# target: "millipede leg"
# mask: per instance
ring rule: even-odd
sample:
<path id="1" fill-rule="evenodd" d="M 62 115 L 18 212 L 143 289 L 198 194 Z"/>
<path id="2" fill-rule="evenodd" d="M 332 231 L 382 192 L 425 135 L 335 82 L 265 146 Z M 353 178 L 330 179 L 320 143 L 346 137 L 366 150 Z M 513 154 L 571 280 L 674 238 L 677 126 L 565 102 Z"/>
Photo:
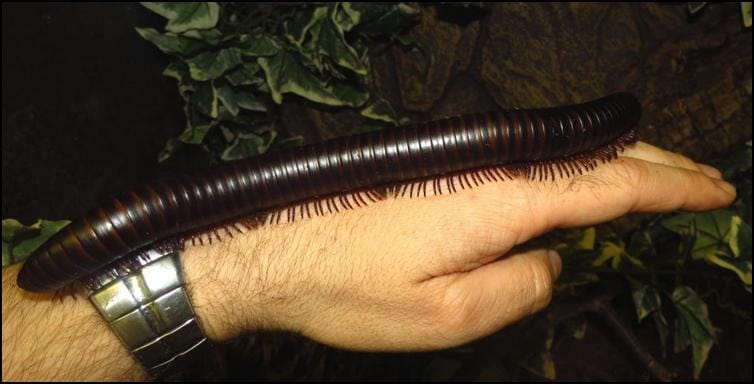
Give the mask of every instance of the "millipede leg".
<path id="1" fill-rule="evenodd" d="M 333 206 L 336 212 L 336 213 L 340 213 L 340 209 L 339 211 L 335 198 L 331 198 L 332 202 L 332 206 Z"/>

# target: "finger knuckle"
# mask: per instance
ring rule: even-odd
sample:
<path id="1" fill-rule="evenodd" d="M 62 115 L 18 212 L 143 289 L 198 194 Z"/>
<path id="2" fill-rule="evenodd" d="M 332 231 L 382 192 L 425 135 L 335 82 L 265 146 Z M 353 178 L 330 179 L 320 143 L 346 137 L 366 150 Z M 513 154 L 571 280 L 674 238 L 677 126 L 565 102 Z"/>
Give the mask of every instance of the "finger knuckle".
<path id="1" fill-rule="evenodd" d="M 539 262 L 530 264 L 528 275 L 530 279 L 527 285 L 528 291 L 525 295 L 527 304 L 523 315 L 529 315 L 535 313 L 549 304 L 552 298 L 553 290 L 552 291 L 553 279 L 548 266 L 543 262 Z"/>
<path id="2" fill-rule="evenodd" d="M 623 179 L 619 180 L 630 186 L 639 188 L 647 184 L 650 177 L 650 170 L 644 162 L 638 160 L 625 158 L 620 158 L 615 160 L 615 164 L 618 170 L 617 175 Z"/>
<path id="3" fill-rule="evenodd" d="M 482 310 L 481 305 L 481 295 L 454 287 L 450 287 L 436 307 L 435 316 L 436 329 L 440 333 L 448 340 L 459 342 L 469 339 L 469 335 L 473 334 L 479 323 Z"/>

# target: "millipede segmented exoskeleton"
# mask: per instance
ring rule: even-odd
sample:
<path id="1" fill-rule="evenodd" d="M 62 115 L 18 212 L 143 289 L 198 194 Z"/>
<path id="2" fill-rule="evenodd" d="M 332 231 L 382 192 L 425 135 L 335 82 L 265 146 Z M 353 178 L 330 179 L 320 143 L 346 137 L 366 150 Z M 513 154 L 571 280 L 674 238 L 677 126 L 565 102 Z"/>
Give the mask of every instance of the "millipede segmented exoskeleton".
<path id="1" fill-rule="evenodd" d="M 256 226 L 296 220 L 356 208 L 394 196 L 419 197 L 451 193 L 489 182 L 521 177 L 533 180 L 551 180 L 580 174 L 616 157 L 622 147 L 637 140 L 634 129 L 641 115 L 640 103 L 631 94 L 619 93 L 585 103 L 553 108 L 509 110 L 467 115 L 355 135 L 270 153 L 217 167 L 194 177 L 181 177 L 148 183 L 121 194 L 77 219 L 51 238 L 29 257 L 18 276 L 18 286 L 31 291 L 57 290 L 78 279 L 84 278 L 119 260 L 135 257 L 150 247 L 181 247 L 185 241 L 200 243 L 215 241 L 249 230 Z"/>

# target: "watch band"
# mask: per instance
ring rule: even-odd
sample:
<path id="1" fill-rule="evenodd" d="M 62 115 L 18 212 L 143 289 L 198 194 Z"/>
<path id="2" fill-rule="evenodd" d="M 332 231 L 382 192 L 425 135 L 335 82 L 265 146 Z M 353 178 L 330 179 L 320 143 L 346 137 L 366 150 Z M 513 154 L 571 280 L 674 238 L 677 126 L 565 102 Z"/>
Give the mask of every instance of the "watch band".
<path id="1" fill-rule="evenodd" d="M 207 362 L 209 356 L 213 355 L 213 346 L 202 331 L 189 300 L 182 277 L 178 253 L 174 251 L 166 252 L 151 249 L 136 257 L 136 265 L 131 264 L 128 268 L 115 268 L 101 274 L 88 282 L 90 289 L 89 298 L 122 342 L 143 366 L 150 375 L 156 378 L 180 377 L 191 371 L 188 377 L 196 377 L 197 362 Z"/>

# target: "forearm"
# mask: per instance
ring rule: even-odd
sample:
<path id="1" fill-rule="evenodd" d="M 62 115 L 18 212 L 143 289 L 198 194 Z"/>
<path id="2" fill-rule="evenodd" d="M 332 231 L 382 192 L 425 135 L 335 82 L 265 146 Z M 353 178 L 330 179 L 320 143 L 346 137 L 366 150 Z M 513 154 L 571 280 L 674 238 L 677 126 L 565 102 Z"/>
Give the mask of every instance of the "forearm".
<path id="1" fill-rule="evenodd" d="M 81 294 L 69 295 L 57 299 L 51 294 L 36 294 L 20 290 L 16 284 L 16 278 L 21 264 L 3 268 L 3 348 L 3 381 L 10 381 L 143 380 L 148 377 L 140 364 L 120 341 L 91 303 Z M 233 279 L 217 261 L 224 260 L 224 255 L 229 253 L 228 248 L 190 247 L 181 256 L 184 272 L 184 276 L 197 317 L 211 340 L 216 341 L 226 340 L 245 329 L 241 319 L 233 310 L 240 308 L 233 295 L 229 295 L 226 288 L 227 279 Z"/>
<path id="2" fill-rule="evenodd" d="M 85 299 L 66 296 L 61 299 L 53 298 L 53 294 L 36 294 L 23 291 L 16 285 L 16 277 L 21 265 L 14 265 L 3 269 L 2 307 L 2 381 L 13 381 L 142 380 L 146 378 L 144 371 L 140 369 L 137 362 L 100 317 L 95 308 Z"/>

